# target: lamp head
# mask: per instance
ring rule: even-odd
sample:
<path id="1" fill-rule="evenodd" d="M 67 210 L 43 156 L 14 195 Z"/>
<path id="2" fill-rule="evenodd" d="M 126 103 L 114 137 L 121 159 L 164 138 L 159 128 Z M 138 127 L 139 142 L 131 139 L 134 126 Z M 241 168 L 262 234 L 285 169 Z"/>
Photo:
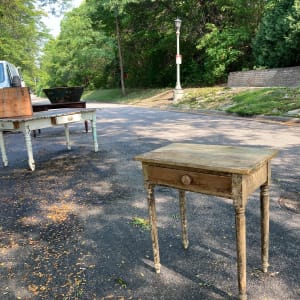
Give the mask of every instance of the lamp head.
<path id="1" fill-rule="evenodd" d="M 175 25 L 176 31 L 179 31 L 181 26 L 181 22 L 183 22 L 177 17 L 175 20 Z"/>

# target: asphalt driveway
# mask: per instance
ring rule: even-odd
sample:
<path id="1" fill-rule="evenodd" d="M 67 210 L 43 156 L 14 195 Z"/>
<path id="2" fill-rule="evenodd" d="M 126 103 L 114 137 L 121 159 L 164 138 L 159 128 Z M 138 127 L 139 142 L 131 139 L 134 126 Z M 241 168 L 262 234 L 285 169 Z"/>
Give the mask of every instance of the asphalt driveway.
<path id="1" fill-rule="evenodd" d="M 160 187 L 156 188 L 160 248 L 162 269 L 159 276 L 153 270 L 150 233 L 147 227 L 147 207 L 140 163 L 133 160 L 134 156 L 174 142 L 229 145 L 253 145 L 274 147 L 280 150 L 278 157 L 272 160 L 272 174 L 273 180 L 270 192 L 270 266 L 268 275 L 260 272 L 260 216 L 258 191 L 250 198 L 247 207 L 247 277 L 249 299 L 271 300 L 300 299 L 300 184 L 300 127 L 228 116 L 183 113 L 128 106 L 88 104 L 98 107 L 97 124 L 99 152 L 94 154 L 91 134 L 84 133 L 84 124 L 76 123 L 70 129 L 72 148 L 70 152 L 66 150 L 63 128 L 44 129 L 32 142 L 37 171 L 28 171 L 25 147 L 22 134 L 5 134 L 9 166 L 0 168 L 0 299 L 164 299 L 236 299 L 237 292 L 235 234 L 234 229 L 234 210 L 230 200 L 191 193 L 187 193 L 187 208 L 190 248 L 186 251 L 182 249 L 180 238 L 180 222 L 176 191 Z M 132 220 L 145 220 L 139 224 Z"/>

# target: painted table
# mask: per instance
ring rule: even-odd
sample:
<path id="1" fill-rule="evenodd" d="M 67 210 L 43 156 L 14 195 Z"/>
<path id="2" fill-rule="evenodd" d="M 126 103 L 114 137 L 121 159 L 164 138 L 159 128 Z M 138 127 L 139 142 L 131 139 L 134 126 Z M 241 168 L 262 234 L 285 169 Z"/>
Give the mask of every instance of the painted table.
<path id="1" fill-rule="evenodd" d="M 134 159 L 142 162 L 145 186 L 147 190 L 147 195 L 154 261 L 155 272 L 160 273 L 160 261 L 157 226 L 154 189 L 155 185 L 160 185 L 179 189 L 179 200 L 182 234 L 182 242 L 184 249 L 188 248 L 188 241 L 185 199 L 185 191 L 195 192 L 232 199 L 235 213 L 237 261 L 237 267 L 239 294 L 239 299 L 243 300 L 247 299 L 246 286 L 246 221 L 245 212 L 248 197 L 258 188 L 260 188 L 261 222 L 261 246 L 262 268 L 263 272 L 267 272 L 268 266 L 269 236 L 269 188 L 271 177 L 270 161 L 279 152 L 274 149 L 258 147 L 239 147 L 229 146 L 174 143 L 147 153 L 139 155 Z"/>
<path id="2" fill-rule="evenodd" d="M 97 134 L 96 129 L 96 109 L 59 109 L 47 111 L 36 112 L 30 117 L 4 118 L 0 119 L 0 146 L 2 155 L 2 159 L 4 166 L 8 166 L 8 161 L 6 153 L 3 131 L 21 132 L 24 134 L 26 147 L 28 156 L 28 163 L 29 167 L 32 171 L 35 170 L 35 164 L 33 156 L 31 137 L 31 131 L 62 125 L 64 125 L 66 138 L 67 149 L 70 150 L 71 148 L 69 130 L 68 124 L 76 122 L 87 121 L 91 121 L 94 147 L 94 151 L 97 152 L 98 150 Z"/>
<path id="3" fill-rule="evenodd" d="M 80 101 L 76 102 L 67 102 L 59 103 L 41 104 L 33 104 L 32 106 L 33 112 L 37 112 L 49 110 L 53 109 L 66 108 L 86 108 L 86 102 L 84 101 Z M 84 123 L 85 125 L 85 130 L 87 134 L 88 132 L 88 122 L 86 119 Z M 34 136 L 35 138 L 36 134 L 34 131 Z"/>

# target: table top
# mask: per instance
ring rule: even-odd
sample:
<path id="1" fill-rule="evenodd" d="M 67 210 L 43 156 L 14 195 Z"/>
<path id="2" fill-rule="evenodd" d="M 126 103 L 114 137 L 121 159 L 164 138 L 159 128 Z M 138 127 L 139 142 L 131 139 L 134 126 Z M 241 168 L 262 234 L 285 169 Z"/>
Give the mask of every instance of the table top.
<path id="1" fill-rule="evenodd" d="M 47 111 L 42 111 L 33 113 L 33 115 L 28 117 L 20 117 L 2 118 L 1 117 L 0 122 L 4 122 L 8 123 L 13 122 L 24 122 L 39 119 L 55 117 L 74 114 L 81 113 L 95 112 L 97 110 L 93 108 L 62 108 L 60 109 L 55 109 Z"/>
<path id="2" fill-rule="evenodd" d="M 255 147 L 212 145 L 180 143 L 174 143 L 164 147 L 136 156 L 135 159 L 144 163 L 159 165 L 165 165 L 173 167 L 186 167 L 196 169 L 206 170 L 238 174 L 248 174 L 268 161 L 278 154 L 278 150 L 272 148 L 260 147 Z"/>

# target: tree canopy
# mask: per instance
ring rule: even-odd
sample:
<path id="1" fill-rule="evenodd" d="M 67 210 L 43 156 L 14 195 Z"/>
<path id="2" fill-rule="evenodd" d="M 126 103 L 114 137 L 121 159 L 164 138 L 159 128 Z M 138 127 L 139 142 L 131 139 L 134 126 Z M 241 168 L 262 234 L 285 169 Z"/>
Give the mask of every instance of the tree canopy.
<path id="1" fill-rule="evenodd" d="M 253 42 L 253 52 L 256 65 L 267 67 L 281 67 L 297 65 L 300 63 L 300 55 L 299 51 L 300 41 L 300 1 L 298 0 L 293 1 L 289 0 L 272 1 L 267 7 L 264 15 L 259 25 L 258 30 Z"/>
<path id="2" fill-rule="evenodd" d="M 200 86 L 225 82 L 228 72 L 258 67 L 281 67 L 299 64 L 300 56 L 298 52 L 300 40 L 300 0 L 216 0 L 210 1 L 188 0 L 85 0 L 80 7 L 65 14 L 61 27 L 61 33 L 55 38 L 47 36 L 47 31 L 41 22 L 41 18 L 45 11 L 51 11 L 54 3 L 57 10 L 66 9 L 71 0 L 38 0 L 40 6 L 36 6 L 34 0 L 0 0 L 0 22 L 2 33 L 0 37 L 0 52 L 2 59 L 12 60 L 26 69 L 28 81 L 35 77 L 39 78 L 39 89 L 56 85 L 83 85 L 88 88 L 111 87 L 152 87 L 170 87 L 175 84 L 176 70 L 175 60 L 176 48 L 176 38 L 174 21 L 178 16 L 182 21 L 180 40 L 180 47 L 183 60 L 181 67 L 182 86 Z M 44 46 L 42 59 L 38 59 L 42 46 Z M 40 66 L 39 74 L 36 66 Z"/>
<path id="3" fill-rule="evenodd" d="M 44 55 L 41 61 L 41 67 L 42 71 L 39 84 L 41 88 L 51 86 L 73 85 L 84 85 L 93 88 L 102 86 L 105 82 L 103 78 L 106 71 L 107 64 L 114 58 L 114 42 L 100 30 L 93 30 L 90 18 L 86 16 L 86 7 L 82 6 L 68 13 L 62 22 L 61 27 L 61 34 L 55 39 L 51 39 L 44 49 Z"/>
<path id="4" fill-rule="evenodd" d="M 0 39 L 0 60 L 7 60 L 22 68 L 25 79 L 28 85 L 34 86 L 34 85 L 38 72 L 38 60 L 42 46 L 48 38 L 48 32 L 41 20 L 44 15 L 52 8 L 54 4 L 57 10 L 63 11 L 71 0 L 21 0 L 0 0 L 0 26 L 1 30 Z M 47 10 L 41 10 L 42 6 Z"/>

